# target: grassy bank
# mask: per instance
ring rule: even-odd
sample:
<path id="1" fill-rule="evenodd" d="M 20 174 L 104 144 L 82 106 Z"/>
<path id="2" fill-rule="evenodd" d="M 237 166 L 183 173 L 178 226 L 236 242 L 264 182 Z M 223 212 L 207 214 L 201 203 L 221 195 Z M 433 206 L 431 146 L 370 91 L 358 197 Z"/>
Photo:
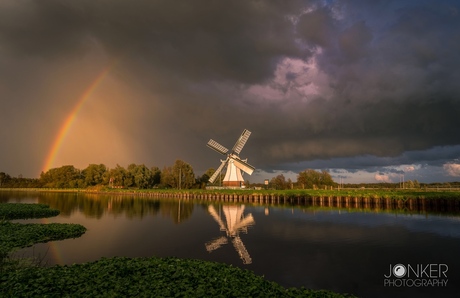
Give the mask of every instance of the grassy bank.
<path id="1" fill-rule="evenodd" d="M 0 223 L 0 251 L 2 255 L 0 263 L 0 297 L 7 297 L 149 297 L 350 297 L 328 291 L 316 291 L 303 288 L 285 288 L 276 283 L 265 280 L 249 271 L 223 264 L 205 261 L 173 258 L 104 258 L 95 262 L 66 266 L 40 267 L 34 263 L 8 259 L 8 254 L 16 249 L 47 241 L 78 237 L 86 231 L 83 226 L 71 224 L 27 224 L 11 223 L 5 219 L 48 217 L 56 215 L 56 210 L 49 209 L 47 205 L 37 204 L 0 204 L 0 218 L 5 218 Z"/>
<path id="2" fill-rule="evenodd" d="M 254 196 L 263 195 L 276 196 L 289 198 L 294 197 L 350 197 L 396 199 L 445 199 L 460 200 L 460 190 L 456 189 L 388 189 L 372 189 L 368 188 L 356 189 L 343 189 L 323 190 L 303 189 L 281 190 L 265 190 L 243 189 L 216 189 L 212 190 L 196 189 L 186 189 L 182 190 L 172 189 L 116 189 L 104 187 L 94 187 L 96 188 L 78 189 L 48 189 L 42 188 L 0 189 L 0 191 L 18 191 L 41 192 L 70 192 L 77 193 L 81 192 L 86 193 L 116 194 L 135 195 L 137 194 L 142 195 L 179 196 L 190 195 L 188 196 L 211 195 L 235 195 L 239 196 L 250 195 Z"/>

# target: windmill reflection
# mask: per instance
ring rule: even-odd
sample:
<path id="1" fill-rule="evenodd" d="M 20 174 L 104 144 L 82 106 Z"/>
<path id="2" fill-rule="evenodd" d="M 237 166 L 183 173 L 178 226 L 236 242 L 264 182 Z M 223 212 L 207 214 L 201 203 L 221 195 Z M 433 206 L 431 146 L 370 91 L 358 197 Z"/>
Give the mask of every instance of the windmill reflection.
<path id="1" fill-rule="evenodd" d="M 218 224 L 222 232 L 226 231 L 226 236 L 220 237 L 206 243 L 205 245 L 208 252 L 211 252 L 219 248 L 223 245 L 228 243 L 229 237 L 232 242 L 241 259 L 242 259 L 244 264 L 251 264 L 252 260 L 239 235 L 240 232 L 247 232 L 248 227 L 256 223 L 251 213 L 244 217 L 244 205 L 236 206 L 223 206 L 222 210 L 225 216 L 226 223 L 224 223 L 221 216 L 216 211 L 215 207 L 210 204 L 208 211 Z"/>

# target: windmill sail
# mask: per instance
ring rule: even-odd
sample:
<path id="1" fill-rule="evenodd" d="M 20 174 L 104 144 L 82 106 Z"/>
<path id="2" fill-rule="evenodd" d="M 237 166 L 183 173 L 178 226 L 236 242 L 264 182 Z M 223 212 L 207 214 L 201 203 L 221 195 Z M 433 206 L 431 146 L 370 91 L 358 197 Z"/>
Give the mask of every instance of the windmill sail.
<path id="1" fill-rule="evenodd" d="M 252 259 L 249 254 L 246 248 L 240 238 L 241 237 L 235 237 L 232 242 L 241 259 L 243 260 L 243 264 L 250 264 L 252 263 Z"/>
<path id="2" fill-rule="evenodd" d="M 239 138 L 235 144 L 232 150 L 234 153 L 239 154 L 243 148 L 249 137 L 251 133 L 249 130 L 245 129 L 244 130 Z"/>
<path id="3" fill-rule="evenodd" d="M 231 158 L 233 161 L 236 167 L 237 167 L 246 173 L 250 175 L 252 174 L 255 169 L 252 165 L 249 164 L 238 158 Z"/>
<path id="4" fill-rule="evenodd" d="M 224 155 L 228 152 L 228 149 L 217 142 L 211 139 L 210 139 L 208 143 L 207 144 L 208 147 Z"/>
<path id="5" fill-rule="evenodd" d="M 214 219 L 219 225 L 221 231 L 225 231 L 226 229 L 225 224 L 224 224 L 213 206 L 214 205 L 210 205 L 208 208 L 208 210 L 211 215 Z"/>
<path id="6" fill-rule="evenodd" d="M 206 250 L 209 252 L 211 252 L 219 248 L 223 245 L 228 243 L 228 241 L 227 237 L 222 236 L 222 237 L 215 239 L 205 244 Z"/>
<path id="7" fill-rule="evenodd" d="M 220 173 L 227 162 L 228 161 L 228 157 L 225 161 L 222 161 L 221 165 L 219 167 L 209 179 L 209 182 L 213 183 Z"/>
<path id="8" fill-rule="evenodd" d="M 235 224 L 233 228 L 236 230 L 241 230 L 248 226 L 249 226 L 255 223 L 254 219 L 252 215 L 253 214 L 248 214 L 247 216 L 242 218 L 242 220 Z"/>
<path id="9" fill-rule="evenodd" d="M 225 218 L 225 223 L 212 205 L 207 208 L 210 214 L 219 225 L 221 231 L 226 231 L 226 237 L 222 236 L 205 243 L 206 250 L 211 253 L 213 251 L 228 243 L 230 239 L 234 247 L 244 264 L 251 264 L 252 260 L 250 255 L 238 234 L 243 231 L 247 232 L 247 227 L 255 224 L 254 217 L 250 214 L 244 217 L 244 205 L 238 206 L 234 206 L 226 205 L 222 207 Z"/>

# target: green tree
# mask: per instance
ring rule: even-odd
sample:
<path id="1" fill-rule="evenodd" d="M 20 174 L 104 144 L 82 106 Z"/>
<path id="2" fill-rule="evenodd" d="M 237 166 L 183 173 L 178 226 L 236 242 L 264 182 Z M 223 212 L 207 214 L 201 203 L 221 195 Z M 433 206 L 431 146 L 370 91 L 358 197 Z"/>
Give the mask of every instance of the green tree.
<path id="1" fill-rule="evenodd" d="M 176 160 L 172 167 L 164 167 L 164 168 L 161 174 L 161 183 L 166 186 L 174 188 L 183 189 L 187 189 L 192 188 L 195 183 L 195 176 L 191 165 L 181 160 Z"/>
<path id="2" fill-rule="evenodd" d="M 152 177 L 151 175 L 150 187 L 153 187 L 160 184 L 161 182 L 161 170 L 157 167 L 152 167 L 151 169 Z"/>
<path id="3" fill-rule="evenodd" d="M 323 170 L 322 172 L 318 172 L 312 169 L 308 169 L 304 171 L 299 173 L 297 177 L 297 182 L 300 188 L 304 189 L 306 188 L 310 189 L 314 189 L 321 188 L 325 186 L 332 186 L 335 184 L 330 175 L 327 171 Z"/>
<path id="4" fill-rule="evenodd" d="M 115 168 L 109 170 L 107 176 L 106 180 L 107 180 L 109 186 L 118 188 L 119 187 L 125 187 L 125 178 L 126 180 L 128 174 L 126 169 L 118 164 L 117 164 Z"/>
<path id="5" fill-rule="evenodd" d="M 128 167 L 128 173 L 129 179 L 132 179 L 133 185 L 139 188 L 143 189 L 147 188 L 151 185 L 152 177 L 152 173 L 144 164 L 140 165 L 130 164 Z"/>
<path id="6" fill-rule="evenodd" d="M 318 186 L 320 174 L 319 173 L 312 169 L 307 169 L 307 170 L 300 172 L 297 177 L 297 182 L 299 186 L 303 189 L 307 188 L 308 189 L 316 188 Z"/>
<path id="7" fill-rule="evenodd" d="M 189 164 L 181 160 L 176 160 L 174 165 L 173 167 L 173 171 L 174 177 L 178 177 L 177 185 L 180 186 L 177 188 L 184 189 L 188 189 L 192 188 L 195 183 L 195 177 L 192 166 Z"/>
<path id="8" fill-rule="evenodd" d="M 286 189 L 289 187 L 287 182 L 283 174 L 280 174 L 275 177 L 273 177 L 270 181 L 270 187 L 274 188 L 279 190 Z"/>
<path id="9" fill-rule="evenodd" d="M 174 187 L 174 180 L 172 171 L 172 167 L 170 167 L 164 166 L 161 173 L 161 185 L 166 188 L 170 188 Z"/>
<path id="10" fill-rule="evenodd" d="M 11 180 L 11 177 L 7 174 L 3 172 L 0 172 L 0 187 L 6 187 L 6 184 L 7 186 L 9 180 Z"/>
<path id="11" fill-rule="evenodd" d="M 104 175 L 105 175 L 107 171 L 107 167 L 103 164 L 90 164 L 87 168 L 82 171 L 82 175 L 83 175 L 86 186 L 94 186 L 100 184 L 102 184 L 104 180 Z"/>
<path id="12" fill-rule="evenodd" d="M 320 174 L 320 179 L 319 186 L 323 187 L 324 186 L 334 186 L 335 184 L 331 176 L 326 170 L 322 170 Z"/>
<path id="13" fill-rule="evenodd" d="M 83 181 L 81 171 L 77 169 L 71 165 L 66 165 L 59 168 L 54 168 L 49 170 L 45 173 L 42 172 L 40 176 L 40 183 L 44 185 L 44 187 L 57 188 L 71 188 L 80 187 L 83 185 Z"/>
<path id="14" fill-rule="evenodd" d="M 209 182 L 209 178 L 214 174 L 215 170 L 214 168 L 209 168 L 201 177 L 197 178 L 197 183 L 199 188 L 204 189 L 205 189 L 208 182 Z"/>

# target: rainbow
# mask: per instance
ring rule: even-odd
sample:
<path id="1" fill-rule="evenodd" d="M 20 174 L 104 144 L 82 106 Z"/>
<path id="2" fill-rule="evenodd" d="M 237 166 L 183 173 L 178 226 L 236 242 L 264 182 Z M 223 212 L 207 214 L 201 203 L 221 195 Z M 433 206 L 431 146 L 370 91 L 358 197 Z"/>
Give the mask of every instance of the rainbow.
<path id="1" fill-rule="evenodd" d="M 54 140 L 50 150 L 46 158 L 44 165 L 42 169 L 44 173 L 45 172 L 50 169 L 53 165 L 56 157 L 64 140 L 76 118 L 79 112 L 86 101 L 90 98 L 91 94 L 95 91 L 98 86 L 104 79 L 116 63 L 116 61 L 111 63 L 99 73 L 89 86 L 88 86 L 71 111 L 60 128 L 57 135 Z"/>

